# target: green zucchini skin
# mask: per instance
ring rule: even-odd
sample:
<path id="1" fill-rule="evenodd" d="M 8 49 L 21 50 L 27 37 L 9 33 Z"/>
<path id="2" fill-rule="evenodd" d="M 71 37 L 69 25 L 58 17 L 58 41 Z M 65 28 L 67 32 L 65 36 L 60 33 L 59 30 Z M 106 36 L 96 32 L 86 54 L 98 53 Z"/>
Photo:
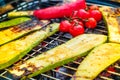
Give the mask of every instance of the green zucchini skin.
<path id="1" fill-rule="evenodd" d="M 47 37 L 52 35 L 53 34 L 58 31 L 58 29 L 59 23 L 53 23 L 55 24 L 51 24 L 51 27 L 49 26 L 44 30 L 37 31 L 30 34 L 19 39 L 12 42 L 6 44 L 0 47 L 0 69 L 6 68 L 7 67 L 11 65 L 15 62 L 17 61 L 27 54 L 28 52 L 42 41 L 47 38 Z M 49 30 L 51 29 L 52 31 Z"/>
<path id="2" fill-rule="evenodd" d="M 4 28 L 6 28 L 14 26 L 27 21 L 32 19 L 28 18 L 29 17 L 20 17 L 18 18 L 17 18 L 6 21 L 0 23 L 0 30 Z"/>
<path id="3" fill-rule="evenodd" d="M 9 68 L 9 72 L 17 78 L 18 77 L 22 79 L 29 78 L 35 76 L 39 74 L 47 71 L 56 67 L 60 66 L 76 59 L 79 57 L 81 57 L 87 55 L 90 50 L 96 46 L 97 46 L 105 42 L 106 42 L 107 38 L 108 37 L 104 35 L 92 34 L 85 34 L 78 36 L 61 45 L 54 48 L 50 50 L 35 57 L 28 60 L 22 64 L 18 64 L 17 66 L 13 66 L 10 70 Z M 25 68 L 26 70 L 26 71 L 24 70 Z M 28 71 L 29 73 L 26 72 Z"/>
<path id="4" fill-rule="evenodd" d="M 29 21 L 29 24 L 28 22 L 25 23 L 28 23 L 27 25 L 24 23 L 10 28 L 0 31 L 0 37 L 1 35 L 0 40 L 0 45 L 2 45 L 14 40 L 15 40 L 31 32 L 41 29 L 42 27 L 43 26 L 50 23 L 51 22 L 47 20 L 43 20 L 39 21 L 39 24 L 36 23 L 36 24 L 32 26 L 28 26 L 31 24 L 31 25 L 35 22 L 30 22 L 33 20 Z M 34 21 L 36 21 L 35 19 Z"/>
<path id="5" fill-rule="evenodd" d="M 108 30 L 108 40 L 111 42 L 120 43 L 120 13 L 117 9 L 108 7 L 101 7 L 100 10 L 102 12 L 103 18 L 106 23 Z"/>
<path id="6" fill-rule="evenodd" d="M 94 80 L 94 78 L 96 78 L 98 74 L 104 70 L 109 66 L 114 63 L 118 60 L 120 59 L 120 44 L 114 43 L 107 43 L 103 44 L 93 49 L 83 61 L 82 61 L 75 74 L 75 80 Z"/>

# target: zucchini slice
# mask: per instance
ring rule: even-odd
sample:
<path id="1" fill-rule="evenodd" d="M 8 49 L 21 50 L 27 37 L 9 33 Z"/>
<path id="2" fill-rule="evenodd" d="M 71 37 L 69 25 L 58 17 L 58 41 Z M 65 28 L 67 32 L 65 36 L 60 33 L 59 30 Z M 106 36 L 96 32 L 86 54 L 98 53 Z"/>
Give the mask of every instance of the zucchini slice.
<path id="1" fill-rule="evenodd" d="M 14 26 L 27 21 L 31 19 L 27 17 L 19 17 L 21 18 L 17 18 L 6 21 L 0 23 L 0 31 L 1 29 L 2 28 L 6 28 Z"/>
<path id="2" fill-rule="evenodd" d="M 102 12 L 103 18 L 106 23 L 108 30 L 109 41 L 112 42 L 120 43 L 120 9 L 115 8 L 117 9 L 113 8 L 107 7 L 101 7 L 100 10 Z"/>
<path id="3" fill-rule="evenodd" d="M 37 21 L 39 20 L 31 20 L 29 21 L 28 21 L 25 23 L 12 27 L 11 28 L 0 31 L 0 45 L 2 45 L 11 41 L 19 38 L 31 32 L 38 30 L 42 28 L 42 26 L 44 26 L 50 22 L 46 20 Z"/>
<path id="4" fill-rule="evenodd" d="M 22 63 L 24 64 L 18 64 L 17 66 L 13 66 L 10 70 L 9 68 L 9 72 L 15 76 L 16 78 L 20 77 L 18 78 L 24 77 L 21 79 L 27 78 L 25 77 L 29 78 L 32 77 L 49 70 L 62 65 L 69 62 L 74 60 L 78 58 L 79 57 L 84 56 L 88 54 L 88 50 L 89 51 L 96 46 L 98 46 L 100 44 L 104 43 L 107 39 L 108 38 L 104 35 L 94 34 L 84 34 L 79 36 L 78 36 L 61 45 L 54 48 L 50 50 L 49 50 L 46 52 L 39 55 L 24 62 Z"/>
<path id="5" fill-rule="evenodd" d="M 87 57 L 83 60 L 78 68 L 76 73 L 74 77 L 75 79 L 76 80 L 94 80 L 95 76 L 96 78 L 98 74 L 104 70 L 106 69 L 104 68 L 106 68 L 115 62 L 120 59 L 120 44 L 114 43 L 106 43 L 104 44 L 103 44 L 97 47 L 90 52 Z"/>
<path id="6" fill-rule="evenodd" d="M 32 16 L 33 15 L 33 11 L 18 11 L 16 12 L 9 12 L 8 15 L 9 18 L 21 17 L 24 16 Z"/>
<path id="7" fill-rule="evenodd" d="M 28 53 L 28 52 L 42 41 L 43 41 L 43 39 L 47 38 L 47 37 L 52 35 L 53 34 L 58 31 L 59 24 L 57 23 L 53 23 L 55 24 L 52 24 L 49 26 L 44 30 L 37 31 L 28 35 L 29 36 L 25 36 L 17 40 L 11 42 L 0 47 L 0 69 L 6 68 L 7 67 L 11 65 L 15 62 L 22 58 L 22 57 Z"/>

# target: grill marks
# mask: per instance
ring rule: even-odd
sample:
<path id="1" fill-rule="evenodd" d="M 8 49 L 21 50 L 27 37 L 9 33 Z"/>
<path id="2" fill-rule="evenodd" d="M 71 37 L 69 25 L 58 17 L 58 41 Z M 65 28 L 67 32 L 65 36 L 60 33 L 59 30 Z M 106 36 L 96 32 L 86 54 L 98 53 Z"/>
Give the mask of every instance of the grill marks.
<path id="1" fill-rule="evenodd" d="M 120 32 L 120 8 L 110 8 L 110 14 L 108 14 L 112 16 L 109 17 L 112 17 L 116 18 L 116 22 L 118 23 L 119 34 Z M 111 14 L 111 13 L 112 13 L 113 14 Z"/>
<path id="2" fill-rule="evenodd" d="M 44 21 L 41 20 L 41 21 L 35 19 L 31 19 L 33 20 L 30 20 L 19 25 L 12 28 L 11 27 L 11 31 L 16 32 L 14 33 L 20 32 L 24 30 L 30 30 L 37 26 L 37 25 L 42 26 L 44 26 Z"/>
<path id="3" fill-rule="evenodd" d="M 120 8 L 111 8 L 112 13 L 115 15 L 120 16 Z"/>
<path id="4" fill-rule="evenodd" d="M 112 8 L 108 7 L 110 8 L 106 7 L 104 8 L 106 9 L 102 10 L 108 13 L 106 14 L 108 18 L 111 17 L 113 17 L 120 16 L 120 8 Z"/>
<path id="5" fill-rule="evenodd" d="M 101 7 L 100 9 L 103 15 L 103 17 L 106 22 L 106 24 L 108 29 L 109 35 L 108 33 L 109 41 L 112 42 L 116 42 L 120 43 L 120 9 L 118 8 L 114 9 L 116 8 L 105 7 Z"/>
<path id="6" fill-rule="evenodd" d="M 108 12 L 112 15 L 120 16 L 120 8 L 108 8 L 110 9 L 107 8 L 103 10 L 106 12 Z"/>
<path id="7" fill-rule="evenodd" d="M 23 74 L 20 76 L 18 76 L 14 74 L 13 75 L 15 79 L 21 79 L 19 78 L 24 77 L 31 74 L 36 71 L 40 69 L 40 68 L 44 68 L 44 66 L 37 67 L 32 63 L 28 62 L 30 63 L 26 63 L 27 67 L 28 68 L 25 67 L 21 68 L 18 66 L 12 67 L 11 70 L 17 70 L 21 73 Z"/>

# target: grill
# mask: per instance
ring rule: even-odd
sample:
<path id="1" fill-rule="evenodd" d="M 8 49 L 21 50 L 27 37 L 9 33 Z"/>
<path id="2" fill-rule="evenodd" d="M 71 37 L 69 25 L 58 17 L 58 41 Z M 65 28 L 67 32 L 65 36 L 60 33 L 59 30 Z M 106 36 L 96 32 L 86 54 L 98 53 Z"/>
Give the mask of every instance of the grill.
<path id="1" fill-rule="evenodd" d="M 70 80 L 74 73 L 76 72 L 78 65 L 80 65 L 80 62 L 85 58 L 83 57 L 78 59 L 77 60 L 72 62 L 59 67 L 51 70 L 47 72 L 41 74 L 37 76 L 33 77 L 27 80 Z M 57 46 L 64 43 L 65 42 L 71 39 L 73 37 L 68 33 L 57 32 L 57 33 L 50 37 L 49 37 L 33 49 L 23 58 L 18 62 L 23 61 L 25 61 L 30 58 L 34 57 L 39 54 Z M 27 10 L 36 9 L 37 9 L 45 7 L 47 7 L 57 4 L 59 2 L 63 2 L 61 1 L 56 1 L 42 2 L 35 0 L 34 1 L 28 2 L 23 2 L 18 5 L 17 6 L 14 10 L 11 11 Z M 120 80 L 120 61 L 117 61 L 117 62 L 108 67 L 108 68 L 112 68 L 111 67 L 115 69 L 115 72 L 111 70 L 106 69 L 100 74 L 98 76 L 95 80 Z M 89 29 L 85 29 L 85 33 L 90 33 L 103 34 L 107 35 L 107 30 L 105 26 L 105 23 L 102 21 L 98 23 L 98 27 L 97 28 L 93 30 Z M 7 68 L 5 69 L 0 71 L 0 80 L 13 80 L 13 79 L 7 72 Z M 0 16 L 0 21 L 6 20 L 7 18 L 7 13 L 9 12 L 4 13 L 4 14 Z M 60 19 L 52 19 L 51 22 L 60 22 Z M 13 66 L 17 64 L 16 62 L 15 64 L 11 65 Z M 90 4 L 92 3 L 87 3 Z"/>

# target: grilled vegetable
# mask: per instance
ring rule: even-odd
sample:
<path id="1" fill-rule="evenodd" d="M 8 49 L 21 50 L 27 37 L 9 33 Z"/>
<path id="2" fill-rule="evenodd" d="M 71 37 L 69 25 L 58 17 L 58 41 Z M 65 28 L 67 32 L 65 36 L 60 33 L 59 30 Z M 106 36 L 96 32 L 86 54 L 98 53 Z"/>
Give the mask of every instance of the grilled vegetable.
<path id="1" fill-rule="evenodd" d="M 3 28 L 11 27 L 17 25 L 26 21 L 30 20 L 30 18 L 24 17 L 19 17 L 21 18 L 17 18 L 6 21 L 0 23 L 0 29 Z"/>
<path id="2" fill-rule="evenodd" d="M 82 62 L 78 68 L 76 73 L 74 77 L 75 79 L 76 80 L 94 80 L 95 76 L 96 78 L 98 74 L 106 68 L 115 62 L 120 59 L 120 44 L 114 43 L 107 43 L 103 44 L 97 47 L 91 51 L 88 55 Z"/>
<path id="3" fill-rule="evenodd" d="M 57 18 L 61 18 L 65 16 L 67 17 L 71 17 L 70 16 L 74 10 L 77 10 L 82 8 L 86 8 L 86 5 L 85 0 L 76 0 L 76 2 L 74 2 L 66 4 L 59 6 L 53 6 L 48 8 L 36 10 L 32 11 L 34 12 L 30 11 L 26 12 L 25 11 L 13 12 L 9 13 L 8 16 L 9 17 L 26 16 L 24 15 L 28 16 L 33 14 L 34 16 L 40 19 L 48 19 Z"/>
<path id="4" fill-rule="evenodd" d="M 0 15 L 1 15 L 6 12 L 11 10 L 15 8 L 14 7 L 12 4 L 5 4 L 7 5 L 2 6 L 4 5 L 0 6 Z"/>
<path id="5" fill-rule="evenodd" d="M 0 40 L 0 45 L 2 45 L 6 43 L 16 39 L 20 37 L 33 31 L 41 29 L 42 26 L 44 26 L 50 22 L 48 21 L 42 21 L 32 20 L 30 21 L 29 21 L 25 23 L 12 27 L 11 28 L 0 31 L 0 37 L 1 35 Z"/>
<path id="6" fill-rule="evenodd" d="M 120 14 L 120 9 L 115 9 L 108 7 L 103 7 L 101 8 L 100 9 L 101 13 L 102 12 L 104 20 L 105 20 L 108 30 L 109 41 L 111 42 L 115 42 L 120 43 L 120 16 L 119 18 Z"/>
<path id="7" fill-rule="evenodd" d="M 57 23 L 53 23 L 55 24 L 51 24 L 51 26 L 49 26 L 44 30 L 36 31 L 36 32 L 29 34 L 31 35 L 25 36 L 24 37 L 19 39 L 15 41 L 13 41 L 0 47 L 0 69 L 6 68 L 7 67 L 11 65 L 15 62 L 22 58 L 23 56 L 27 54 L 30 50 L 41 42 L 41 41 L 49 36 L 50 36 L 56 32 L 57 30 L 58 32 L 58 28 L 59 24 Z"/>
<path id="8" fill-rule="evenodd" d="M 88 54 L 87 52 L 89 51 L 96 46 L 105 42 L 107 38 L 105 35 L 91 34 L 85 34 L 78 36 L 65 43 L 50 50 L 37 56 L 26 61 L 21 64 L 19 64 L 15 66 L 10 69 L 9 68 L 9 72 L 15 76 L 16 78 L 20 77 L 19 78 L 23 77 L 22 79 L 28 78 L 32 77 L 49 70 L 53 68 L 57 67 L 74 60 L 79 57 L 84 56 Z"/>
<path id="9" fill-rule="evenodd" d="M 12 11 L 14 12 L 9 12 L 8 15 L 9 18 L 19 17 L 26 16 L 32 16 L 33 15 L 33 11 L 18 11 L 16 12 Z"/>

